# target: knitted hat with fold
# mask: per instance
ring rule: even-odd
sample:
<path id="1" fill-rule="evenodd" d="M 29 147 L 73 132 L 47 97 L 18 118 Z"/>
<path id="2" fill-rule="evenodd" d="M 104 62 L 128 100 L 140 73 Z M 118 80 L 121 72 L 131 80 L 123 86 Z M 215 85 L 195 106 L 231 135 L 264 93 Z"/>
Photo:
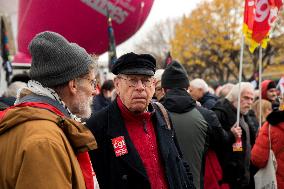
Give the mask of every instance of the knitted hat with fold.
<path id="1" fill-rule="evenodd" d="M 29 50 L 32 57 L 32 61 L 30 71 L 30 75 L 31 79 L 40 82 L 43 86 L 50 87 L 62 84 L 74 79 L 89 72 L 89 67 L 93 62 L 91 56 L 87 53 L 85 49 L 81 47 L 74 43 L 71 43 L 58 33 L 46 31 L 38 34 L 33 38 L 29 45 Z"/>

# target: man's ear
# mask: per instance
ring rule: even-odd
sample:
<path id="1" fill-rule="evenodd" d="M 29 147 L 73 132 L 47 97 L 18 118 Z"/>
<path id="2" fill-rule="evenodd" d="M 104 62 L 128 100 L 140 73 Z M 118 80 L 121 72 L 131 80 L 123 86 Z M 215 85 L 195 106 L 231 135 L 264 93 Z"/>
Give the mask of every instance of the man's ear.
<path id="1" fill-rule="evenodd" d="M 78 85 L 76 81 L 75 80 L 74 78 L 73 80 L 69 81 L 68 84 L 68 88 L 71 94 L 75 95 L 78 91 Z"/>
<path id="2" fill-rule="evenodd" d="M 185 90 L 190 94 L 190 86 L 188 86 L 189 87 Z"/>
<path id="3" fill-rule="evenodd" d="M 114 86 L 117 94 L 119 95 L 119 79 L 120 78 L 116 77 L 114 79 Z"/>

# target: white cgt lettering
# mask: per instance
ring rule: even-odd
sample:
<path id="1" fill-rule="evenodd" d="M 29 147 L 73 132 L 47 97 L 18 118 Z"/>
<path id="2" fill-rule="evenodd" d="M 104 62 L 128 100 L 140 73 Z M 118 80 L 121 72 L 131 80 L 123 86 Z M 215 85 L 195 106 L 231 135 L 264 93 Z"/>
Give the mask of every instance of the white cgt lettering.
<path id="1" fill-rule="evenodd" d="M 255 21 L 259 22 L 263 22 L 267 17 L 269 13 L 269 7 L 268 0 L 258 0 L 256 4 L 255 15 Z"/>
<path id="2" fill-rule="evenodd" d="M 279 8 L 275 7 L 271 9 L 270 12 L 269 18 L 268 21 L 269 25 L 272 26 L 277 18 L 278 13 L 278 9 Z"/>
<path id="3" fill-rule="evenodd" d="M 124 145 L 125 147 L 125 142 L 123 141 L 118 141 L 120 142 L 115 142 L 115 144 L 113 145 L 115 149 L 117 148 L 121 149 Z"/>

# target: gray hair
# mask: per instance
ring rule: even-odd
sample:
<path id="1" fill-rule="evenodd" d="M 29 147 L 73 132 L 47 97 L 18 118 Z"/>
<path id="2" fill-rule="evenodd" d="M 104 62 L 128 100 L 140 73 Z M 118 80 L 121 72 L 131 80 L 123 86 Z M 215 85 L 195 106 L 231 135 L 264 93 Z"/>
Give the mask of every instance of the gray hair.
<path id="1" fill-rule="evenodd" d="M 192 86 L 196 88 L 202 89 L 204 93 L 208 92 L 209 90 L 208 84 L 202 79 L 198 78 L 195 79 L 190 82 L 190 86 Z"/>
<path id="2" fill-rule="evenodd" d="M 21 81 L 16 81 L 12 83 L 11 83 L 7 89 L 4 93 L 4 96 L 7 97 L 17 97 L 17 94 L 18 90 L 27 86 L 27 84 Z"/>
<path id="3" fill-rule="evenodd" d="M 240 84 L 238 83 L 233 86 L 231 90 L 225 98 L 229 100 L 231 102 L 236 102 L 238 100 L 239 90 L 239 85 L 240 87 L 240 94 L 245 90 L 249 89 L 250 90 L 254 91 L 254 88 L 252 84 L 248 82 L 241 82 Z"/>
<path id="4" fill-rule="evenodd" d="M 222 97 L 226 97 L 233 87 L 235 85 L 231 83 L 227 83 L 223 85 L 222 85 L 220 90 L 218 91 L 217 96 Z"/>

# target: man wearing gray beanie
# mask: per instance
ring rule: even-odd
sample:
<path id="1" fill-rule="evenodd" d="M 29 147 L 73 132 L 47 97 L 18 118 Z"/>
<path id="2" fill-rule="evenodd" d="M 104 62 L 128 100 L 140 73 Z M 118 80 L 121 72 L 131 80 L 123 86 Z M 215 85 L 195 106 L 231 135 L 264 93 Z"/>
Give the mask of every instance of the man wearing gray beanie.
<path id="1" fill-rule="evenodd" d="M 217 139 L 225 137 L 219 137 L 223 132 L 222 128 L 214 112 L 198 106 L 197 107 L 196 103 L 188 92 L 189 85 L 189 81 L 187 73 L 184 67 L 178 61 L 174 61 L 167 66 L 162 76 L 161 85 L 165 91 L 165 95 L 162 103 L 169 112 L 177 137 L 178 143 L 179 141 L 181 151 L 183 152 L 184 158 L 188 163 L 193 175 L 193 181 L 196 188 L 204 189 L 204 183 L 205 155 L 208 147 L 208 136 L 210 136 L 210 146 L 214 144 L 223 144 Z"/>
<path id="2" fill-rule="evenodd" d="M 93 135 L 81 121 L 81 119 L 89 118 L 91 114 L 91 106 L 94 94 L 95 95 L 97 64 L 87 52 L 81 47 L 74 43 L 71 43 L 58 33 L 46 31 L 38 34 L 33 38 L 29 45 L 32 60 L 30 72 L 31 79 L 26 86 L 18 94 L 15 106 L 11 107 L 0 113 L 0 160 L 2 164 L 0 168 L 0 188 L 75 188 L 79 189 L 90 188 L 99 188 L 89 159 L 88 151 L 97 148 L 96 141 Z"/>

